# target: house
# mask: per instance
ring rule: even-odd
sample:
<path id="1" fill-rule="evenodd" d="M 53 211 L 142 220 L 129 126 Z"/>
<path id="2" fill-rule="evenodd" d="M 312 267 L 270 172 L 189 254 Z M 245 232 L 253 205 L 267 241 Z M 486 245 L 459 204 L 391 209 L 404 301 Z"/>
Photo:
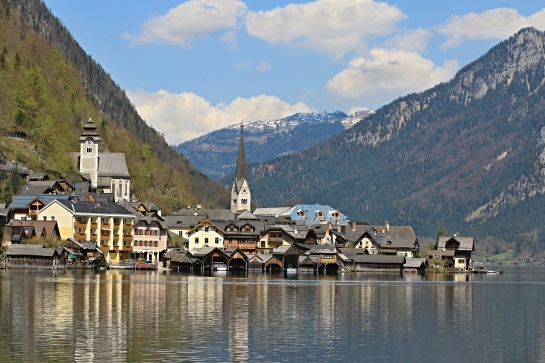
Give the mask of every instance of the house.
<path id="1" fill-rule="evenodd" d="M 48 195 L 40 194 L 22 194 L 13 196 L 12 201 L 7 207 L 15 220 L 35 220 L 39 211 L 54 200 L 71 200 L 75 199 L 75 196 L 64 194 L 46 194 Z"/>
<path id="2" fill-rule="evenodd" d="M 257 245 L 258 253 L 263 254 L 270 253 L 281 245 L 288 246 L 298 243 L 305 243 L 308 232 L 308 226 L 302 225 L 303 226 L 291 224 L 290 225 L 284 224 L 278 224 L 274 225 L 268 225 L 260 236 L 258 247 Z"/>
<path id="3" fill-rule="evenodd" d="M 35 237 L 50 238 L 56 239 L 60 238 L 60 234 L 57 223 L 56 221 L 23 220 L 12 220 L 6 227 L 6 240 L 12 243 L 20 243 L 27 239 Z"/>
<path id="4" fill-rule="evenodd" d="M 298 268 L 299 257 L 301 254 L 295 247 L 289 245 L 285 246 L 280 246 L 274 250 L 271 255 L 281 262 L 282 269 L 293 268 Z"/>
<path id="5" fill-rule="evenodd" d="M 9 268 L 26 268 L 53 269 L 64 268 L 66 263 L 65 254 L 62 248 L 44 248 L 43 245 L 29 244 L 12 244 L 8 249 L 6 253 L 6 258 Z"/>
<path id="6" fill-rule="evenodd" d="M 238 247 L 246 254 L 257 254 L 257 246 L 261 236 L 265 228 L 265 223 L 256 219 L 244 219 L 237 215 L 237 220 L 224 222 L 225 223 L 217 222 L 215 223 L 221 226 L 224 231 L 224 249 Z M 250 212 L 243 212 L 248 214 Z"/>
<path id="7" fill-rule="evenodd" d="M 123 207 L 117 204 L 108 203 L 61 200 L 54 200 L 38 212 L 38 220 L 53 220 L 57 222 L 60 234 L 62 239 L 75 239 L 79 241 L 90 241 L 100 246 L 106 262 L 117 262 L 131 257 L 133 237 L 133 228 L 135 216 Z"/>
<path id="8" fill-rule="evenodd" d="M 168 230 L 167 226 L 161 218 L 157 216 L 157 218 L 142 216 L 137 216 L 134 225 L 134 234 L 131 257 L 135 259 L 142 258 L 153 261 L 160 261 L 160 255 L 167 249 Z M 130 249 L 132 246 L 126 246 Z"/>
<path id="9" fill-rule="evenodd" d="M 453 268 L 462 271 L 468 271 L 470 267 L 472 250 L 474 252 L 474 241 L 473 237 L 464 237 L 455 235 L 453 236 L 441 236 L 438 241 L 437 250 L 428 250 L 427 254 L 429 258 L 444 260 L 447 268 Z"/>
<path id="10" fill-rule="evenodd" d="M 199 260 L 202 265 L 204 270 L 212 270 L 215 262 L 221 262 L 228 266 L 229 266 L 229 262 L 231 258 L 229 255 L 222 250 L 216 247 L 203 247 L 191 255 Z"/>
<path id="11" fill-rule="evenodd" d="M 397 237 L 388 235 L 382 238 L 380 245 L 380 254 L 398 255 L 402 255 L 408 258 L 417 258 L 419 251 L 419 241 L 415 238 L 411 238 Z"/>
<path id="12" fill-rule="evenodd" d="M 306 264 L 310 264 L 311 261 L 314 262 L 317 272 L 322 273 L 336 273 L 339 269 L 339 265 L 337 261 L 337 249 L 333 246 L 322 246 L 311 249 L 303 254 L 308 257 L 309 261 L 303 258 L 299 258 L 299 267 Z"/>
<path id="13" fill-rule="evenodd" d="M 224 241 L 225 231 L 210 220 L 206 219 L 188 231 L 187 235 L 188 237 L 188 249 L 190 253 L 194 254 L 201 249 L 207 247 L 224 248 Z"/>
<path id="14" fill-rule="evenodd" d="M 378 255 L 360 254 L 356 254 L 354 260 L 354 264 L 353 271 L 370 271 L 391 272 L 402 273 L 405 262 L 406 261 L 404 256 L 396 255 Z"/>
<path id="15" fill-rule="evenodd" d="M 416 273 L 422 275 L 424 275 L 426 271 L 427 265 L 428 267 L 428 262 L 426 258 L 406 258 L 406 261 L 403 267 L 403 272 L 406 273 Z"/>

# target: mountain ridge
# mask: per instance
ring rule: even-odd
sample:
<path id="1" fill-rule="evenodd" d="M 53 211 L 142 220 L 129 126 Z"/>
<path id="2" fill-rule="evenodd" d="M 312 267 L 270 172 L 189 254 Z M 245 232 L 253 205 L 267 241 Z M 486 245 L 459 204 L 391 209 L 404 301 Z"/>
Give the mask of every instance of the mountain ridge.
<path id="1" fill-rule="evenodd" d="M 244 125 L 244 134 L 246 147 L 247 161 L 252 162 L 265 161 L 283 155 L 299 151 L 316 144 L 330 136 L 351 127 L 356 123 L 373 113 L 373 111 L 360 111 L 351 116 L 339 111 L 329 113 L 299 113 L 279 119 L 257 120 L 234 124 L 211 132 L 178 145 L 177 150 L 185 155 L 200 171 L 214 179 L 223 180 L 233 174 L 237 156 L 238 144 L 238 137 L 240 125 Z"/>
<path id="2" fill-rule="evenodd" d="M 523 203 L 530 198 L 542 198 L 544 182 L 541 176 L 544 158 L 538 159 L 544 147 L 539 137 L 545 124 L 540 114 L 545 111 L 545 78 L 544 33 L 532 28 L 525 28 L 494 47 L 478 59 L 462 68 L 452 79 L 422 92 L 401 97 L 386 105 L 352 128 L 300 153 L 279 158 L 267 163 L 249 165 L 248 172 L 255 201 L 260 205 L 275 205 L 294 197 L 304 201 L 314 201 L 334 206 L 356 219 L 388 220 L 393 223 L 410 224 L 422 235 L 433 236 L 440 222 L 455 230 L 463 230 L 480 235 L 510 233 L 509 239 L 516 238 L 502 226 L 508 218 L 514 218 L 512 223 L 518 223 L 534 235 L 541 228 L 528 222 L 529 216 L 519 217 L 510 215 L 518 203 Z M 523 245 L 536 245 L 526 237 Z"/>

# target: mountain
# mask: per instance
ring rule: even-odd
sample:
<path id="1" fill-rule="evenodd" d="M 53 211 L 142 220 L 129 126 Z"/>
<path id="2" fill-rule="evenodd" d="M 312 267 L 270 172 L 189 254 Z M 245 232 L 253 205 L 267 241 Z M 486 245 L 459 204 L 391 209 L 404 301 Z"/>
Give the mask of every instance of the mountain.
<path id="1" fill-rule="evenodd" d="M 279 156 L 299 151 L 316 144 L 352 126 L 372 113 L 372 111 L 361 111 L 349 116 L 342 112 L 337 111 L 332 113 L 298 113 L 288 117 L 272 120 L 257 120 L 243 123 L 244 127 L 244 137 L 247 162 L 263 162 Z M 236 165 L 240 124 L 237 124 L 211 132 L 205 135 L 178 145 L 177 150 L 190 160 L 200 171 L 212 178 L 219 180 L 233 173 Z"/>
<path id="2" fill-rule="evenodd" d="M 166 213 L 189 204 L 200 204 L 211 207 L 227 206 L 229 195 L 227 190 L 201 173 L 185 158 L 166 143 L 164 137 L 142 120 L 122 89 L 115 83 L 104 69 L 84 51 L 68 31 L 40 0 L 5 0 L 0 3 L 0 108 L 0 156 L 12 160 L 33 170 L 47 172 L 53 177 L 66 177 L 76 180 L 78 176 L 70 158 L 70 152 L 79 150 L 79 135 L 82 130 L 82 125 L 91 115 L 103 140 L 101 150 L 125 153 L 131 180 L 132 191 L 142 200 L 152 201 Z M 0 198 L 5 202 L 9 185 L 3 178 L 0 187 Z"/>
<path id="3" fill-rule="evenodd" d="M 460 70 L 453 79 L 425 91 L 404 96 L 384 106 L 355 126 L 300 153 L 284 156 L 269 162 L 249 166 L 247 170 L 255 202 L 260 206 L 282 205 L 286 200 L 295 198 L 305 202 L 329 204 L 356 220 L 365 220 L 376 223 L 388 220 L 392 224 L 410 224 L 420 236 L 435 236 L 440 222 L 451 233 L 471 234 L 509 242 L 519 251 L 540 252 L 545 244 L 544 224 L 538 221 L 545 213 L 545 34 L 533 28 L 526 28 L 500 43 L 478 59 Z"/>

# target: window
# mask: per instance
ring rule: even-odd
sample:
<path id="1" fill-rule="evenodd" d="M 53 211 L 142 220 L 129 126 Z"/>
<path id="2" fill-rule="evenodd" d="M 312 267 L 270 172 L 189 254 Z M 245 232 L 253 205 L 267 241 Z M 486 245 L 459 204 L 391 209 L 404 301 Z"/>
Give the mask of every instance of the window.
<path id="1" fill-rule="evenodd" d="M 208 244 L 209 240 L 208 238 L 205 238 L 205 244 Z"/>
<path id="2" fill-rule="evenodd" d="M 247 199 L 242 199 L 241 202 L 241 204 L 247 204 Z"/>
<path id="3" fill-rule="evenodd" d="M 195 238 L 195 244 L 199 244 L 199 238 Z"/>
<path id="4" fill-rule="evenodd" d="M 55 216 L 51 216 L 51 221 L 55 221 Z"/>
<path id="5" fill-rule="evenodd" d="M 209 232 L 209 227 L 207 226 L 204 228 L 205 232 Z"/>
<path id="6" fill-rule="evenodd" d="M 47 217 L 45 215 L 43 218 L 44 221 L 47 221 Z"/>
<path id="7" fill-rule="evenodd" d="M 86 149 L 86 153 L 89 154 L 91 154 L 93 151 L 92 147 L 87 147 Z"/>
<path id="8" fill-rule="evenodd" d="M 215 239 L 215 244 L 219 244 L 219 239 L 217 236 Z"/>
<path id="9" fill-rule="evenodd" d="M 179 231 L 178 234 L 179 236 L 183 236 L 183 231 Z"/>

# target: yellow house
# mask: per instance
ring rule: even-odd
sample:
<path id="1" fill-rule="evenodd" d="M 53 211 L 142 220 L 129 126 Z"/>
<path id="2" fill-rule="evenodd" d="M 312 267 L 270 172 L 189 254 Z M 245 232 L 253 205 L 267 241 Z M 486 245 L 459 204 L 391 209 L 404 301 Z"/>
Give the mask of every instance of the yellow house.
<path id="1" fill-rule="evenodd" d="M 116 262 L 130 257 L 132 251 L 134 215 L 125 208 L 117 204 L 85 201 L 74 202 L 67 200 L 54 200 L 38 212 L 38 220 L 53 220 L 57 222 L 62 239 L 70 238 L 82 241 L 92 241 L 99 246 L 107 262 Z"/>
<path id="2" fill-rule="evenodd" d="M 224 241 L 225 231 L 209 220 L 207 219 L 188 231 L 188 239 L 189 241 L 188 246 L 189 252 L 193 254 L 199 250 L 204 247 L 216 247 L 220 249 L 224 249 Z"/>

